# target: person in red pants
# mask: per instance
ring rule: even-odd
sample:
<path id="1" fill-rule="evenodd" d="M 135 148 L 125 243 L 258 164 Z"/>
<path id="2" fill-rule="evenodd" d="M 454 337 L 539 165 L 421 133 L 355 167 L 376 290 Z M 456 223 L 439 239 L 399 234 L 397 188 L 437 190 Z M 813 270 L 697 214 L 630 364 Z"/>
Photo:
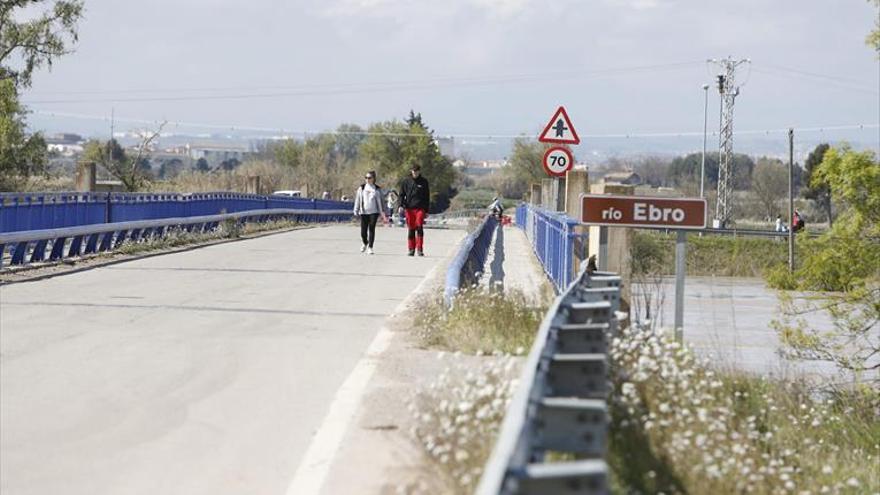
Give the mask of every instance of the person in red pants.
<path id="1" fill-rule="evenodd" d="M 404 210 L 408 232 L 408 255 L 413 256 L 417 252 L 419 256 L 424 256 L 424 234 L 423 225 L 428 213 L 430 202 L 430 194 L 428 181 L 421 174 L 419 164 L 413 164 L 410 169 L 410 175 L 401 182 L 399 195 L 400 207 Z"/>

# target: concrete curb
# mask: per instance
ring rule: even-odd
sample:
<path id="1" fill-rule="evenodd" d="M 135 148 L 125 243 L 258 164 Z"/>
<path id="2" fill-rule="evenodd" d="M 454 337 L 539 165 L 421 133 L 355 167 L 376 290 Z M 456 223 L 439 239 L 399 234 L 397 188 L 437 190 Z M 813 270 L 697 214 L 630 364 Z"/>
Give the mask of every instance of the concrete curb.
<path id="1" fill-rule="evenodd" d="M 271 231 L 257 233 L 232 239 L 221 239 L 163 250 L 132 255 L 114 255 L 110 252 L 107 260 L 101 261 L 101 257 L 106 256 L 108 253 L 101 253 L 81 259 L 80 263 L 90 263 L 86 266 L 76 266 L 60 261 L 33 269 L 35 272 L 66 265 L 72 268 L 51 273 L 42 273 L 18 280 L 6 280 L 0 279 L 0 286 L 40 281 L 55 277 L 79 273 L 98 268 L 170 254 L 186 252 L 217 245 L 248 240 L 300 230 L 323 227 L 336 224 L 317 224 L 300 226 Z M 18 273 L 11 273 L 7 275 L 18 275 Z M 21 270 L 25 273 L 31 270 Z"/>

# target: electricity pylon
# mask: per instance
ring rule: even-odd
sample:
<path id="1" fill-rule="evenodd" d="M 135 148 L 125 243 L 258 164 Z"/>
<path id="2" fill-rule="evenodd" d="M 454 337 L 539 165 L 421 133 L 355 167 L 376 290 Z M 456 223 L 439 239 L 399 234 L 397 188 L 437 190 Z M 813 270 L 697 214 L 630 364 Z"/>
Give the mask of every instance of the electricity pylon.
<path id="1" fill-rule="evenodd" d="M 707 61 L 720 66 L 721 71 L 717 76 L 717 81 L 721 102 L 721 107 L 719 141 L 719 172 L 715 219 L 719 228 L 724 228 L 732 220 L 733 200 L 733 110 L 736 97 L 739 93 L 739 87 L 735 85 L 735 76 L 736 68 L 743 64 L 750 63 L 749 59 L 735 60 L 729 57 L 725 59 L 711 59 Z"/>

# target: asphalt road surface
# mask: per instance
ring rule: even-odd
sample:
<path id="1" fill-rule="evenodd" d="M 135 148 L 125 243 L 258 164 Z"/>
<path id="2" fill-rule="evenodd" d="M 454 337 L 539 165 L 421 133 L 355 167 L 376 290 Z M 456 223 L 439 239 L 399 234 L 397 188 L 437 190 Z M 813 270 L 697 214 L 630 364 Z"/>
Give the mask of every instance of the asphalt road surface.
<path id="1" fill-rule="evenodd" d="M 425 258 L 405 256 L 405 229 L 379 228 L 375 255 L 360 254 L 358 229 L 346 225 L 298 231 L 124 263 L 40 281 L 0 287 L 0 491 L 5 494 L 285 494 L 335 395 L 389 315 L 463 236 L 463 231 L 427 230 Z"/>

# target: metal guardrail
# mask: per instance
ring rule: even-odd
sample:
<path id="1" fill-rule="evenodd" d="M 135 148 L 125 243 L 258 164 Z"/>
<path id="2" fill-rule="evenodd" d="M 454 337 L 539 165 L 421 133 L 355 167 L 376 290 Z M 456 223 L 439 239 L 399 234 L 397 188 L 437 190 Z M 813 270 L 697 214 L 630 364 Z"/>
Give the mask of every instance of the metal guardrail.
<path id="1" fill-rule="evenodd" d="M 615 315 L 620 303 L 620 277 L 606 272 L 596 272 L 591 275 L 584 272 L 559 295 L 542 321 L 534 344 L 523 367 L 518 387 L 508 407 L 500 433 L 476 491 L 477 495 L 584 494 L 609 494 L 608 468 L 605 462 L 608 416 L 606 399 L 609 392 L 607 355 L 608 343 L 618 329 Z M 576 460 L 545 462 L 548 452 L 565 454 Z"/>
<path id="2" fill-rule="evenodd" d="M 291 217 L 295 220 L 311 220 L 346 221 L 351 219 L 351 210 L 277 209 L 263 209 L 224 214 L 96 224 L 62 228 L 0 233 L 0 271 L 4 267 L 6 251 L 10 251 L 9 265 L 23 265 L 47 260 L 51 261 L 112 250 L 122 245 L 126 240 L 133 241 L 164 236 L 174 229 L 197 233 L 213 230 L 223 221 L 253 219 L 260 221 Z"/>
<path id="3" fill-rule="evenodd" d="M 441 213 L 431 214 L 426 220 L 426 225 L 433 226 L 445 226 L 449 224 L 463 226 L 467 224 L 467 220 L 481 217 L 489 213 L 484 209 L 463 209 L 459 210 L 445 211 Z"/>
<path id="4" fill-rule="evenodd" d="M 585 235 L 577 233 L 574 228 L 580 223 L 562 213 L 548 210 L 527 204 L 520 204 L 516 210 L 516 224 L 523 229 L 544 269 L 558 293 L 565 289 L 570 283 L 574 274 L 574 250 L 576 241 L 580 240 L 585 241 Z M 587 242 L 582 242 L 578 245 L 585 246 Z"/>
<path id="5" fill-rule="evenodd" d="M 45 193 L 0 193 L 0 233 L 7 232 L 50 229 L 94 224 L 156 219 L 202 216 L 253 210 L 278 209 L 329 210 L 351 209 L 353 205 L 349 202 L 268 195 L 261 195 L 227 192 L 195 193 L 184 194 L 174 193 L 95 193 L 73 192 Z"/>
<path id="6" fill-rule="evenodd" d="M 480 275 L 483 271 L 493 235 L 498 225 L 497 219 L 491 215 L 486 215 L 479 227 L 464 238 L 458 252 L 452 260 L 447 270 L 444 297 L 447 307 L 451 307 L 456 293 L 463 287 L 471 286 L 478 281 Z"/>

